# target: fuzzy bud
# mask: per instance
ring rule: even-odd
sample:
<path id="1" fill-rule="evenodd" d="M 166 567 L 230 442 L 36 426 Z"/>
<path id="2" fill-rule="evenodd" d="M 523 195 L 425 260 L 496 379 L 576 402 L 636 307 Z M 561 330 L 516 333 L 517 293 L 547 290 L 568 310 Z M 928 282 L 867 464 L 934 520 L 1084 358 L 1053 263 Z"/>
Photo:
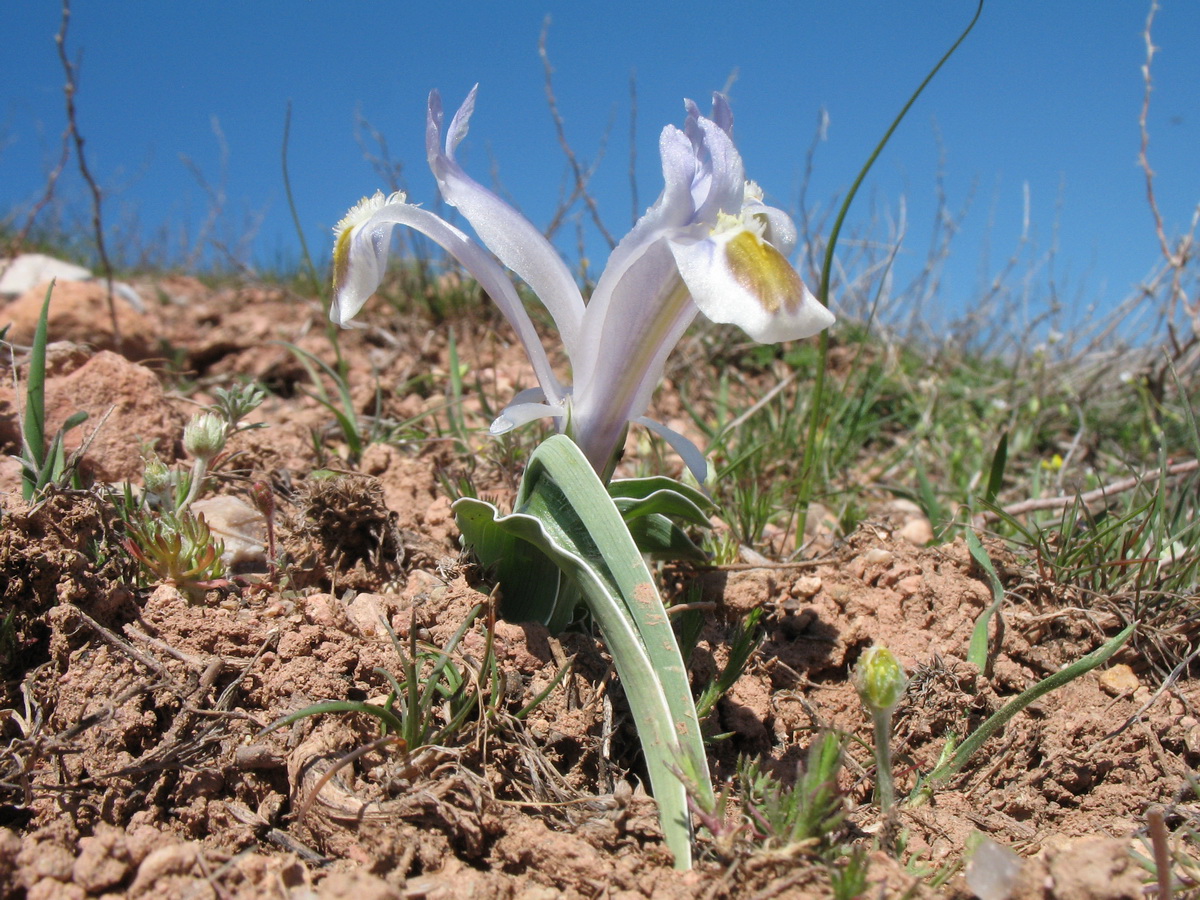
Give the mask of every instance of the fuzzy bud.
<path id="1" fill-rule="evenodd" d="M 173 479 L 170 468 L 156 455 L 150 455 L 144 458 L 143 480 L 147 492 L 157 495 L 163 495 L 171 488 Z"/>
<path id="2" fill-rule="evenodd" d="M 219 416 L 209 411 L 195 415 L 185 428 L 183 438 L 184 450 L 197 459 L 210 460 L 223 449 L 226 438 L 226 422 Z"/>
<path id="3" fill-rule="evenodd" d="M 901 699 L 907 684 L 907 676 L 895 656 L 886 647 L 875 645 L 866 650 L 861 656 L 855 668 L 853 682 L 864 705 L 873 712 L 890 712 Z"/>

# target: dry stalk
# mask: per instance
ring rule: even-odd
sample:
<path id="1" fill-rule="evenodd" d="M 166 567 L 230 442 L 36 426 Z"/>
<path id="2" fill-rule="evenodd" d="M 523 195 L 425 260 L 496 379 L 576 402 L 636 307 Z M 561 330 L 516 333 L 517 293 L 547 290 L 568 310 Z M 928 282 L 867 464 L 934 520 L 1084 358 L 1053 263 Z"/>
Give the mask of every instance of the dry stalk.
<path id="1" fill-rule="evenodd" d="M 1102 501 L 1114 495 L 1132 490 L 1147 481 L 1167 477 L 1176 477 L 1200 470 L 1200 460 L 1192 459 L 1140 474 L 1121 479 L 1087 492 L 1046 498 L 1034 498 L 1007 505 L 998 511 L 986 511 L 977 516 L 977 521 L 981 523 L 995 521 L 1002 516 L 1016 516 L 1031 512 L 1065 508 L 1078 501 L 1086 505 Z"/>
<path id="2" fill-rule="evenodd" d="M 70 17 L 70 0 L 63 0 L 60 30 L 54 38 L 65 77 L 64 94 L 67 119 L 67 132 L 74 144 L 79 171 L 89 189 L 92 199 L 92 223 L 100 264 L 105 276 L 108 305 L 114 344 L 119 351 L 123 344 L 117 316 L 113 283 L 113 272 L 106 248 L 102 223 L 102 193 L 88 166 L 84 149 L 84 140 L 78 129 L 75 101 L 77 82 L 78 65 L 70 61 L 65 48 Z"/>
<path id="3" fill-rule="evenodd" d="M 588 170 L 584 169 L 566 138 L 564 121 L 558 107 L 553 85 L 553 69 L 548 56 L 547 42 L 550 19 L 547 15 L 539 38 L 538 51 L 543 64 L 545 79 L 545 91 L 549 108 L 555 127 L 557 138 L 572 171 L 574 186 L 571 195 L 560 204 L 545 232 L 547 239 L 551 237 L 561 225 L 566 213 L 577 199 L 582 199 L 590 212 L 592 220 L 611 250 L 617 243 L 603 223 L 596 200 L 588 190 L 588 184 L 602 157 L 609 129 L 606 129 L 596 160 Z"/>
<path id="4" fill-rule="evenodd" d="M 1162 400 L 1168 371 L 1184 368 L 1184 357 L 1193 356 L 1200 338 L 1200 298 L 1189 298 L 1183 282 L 1194 251 L 1195 235 L 1200 219 L 1200 204 L 1194 211 L 1189 229 L 1172 244 L 1166 233 L 1163 219 L 1154 190 L 1154 173 L 1149 160 L 1148 149 L 1150 140 L 1148 121 L 1152 88 L 1152 62 L 1157 49 L 1152 40 L 1152 29 L 1159 6 L 1157 0 L 1151 1 L 1143 33 L 1147 56 L 1141 70 L 1144 86 L 1142 103 L 1138 121 L 1140 134 L 1139 163 L 1145 175 L 1147 199 L 1154 223 L 1154 229 L 1165 264 L 1163 275 L 1168 280 L 1166 301 L 1161 314 L 1164 319 L 1172 351 L 1169 359 L 1149 376 L 1149 384 L 1156 399 Z M 1189 321 L 1189 334 L 1181 340 L 1176 331 L 1176 317 L 1180 308 Z M 1155 285 L 1146 289 L 1144 297 L 1156 297 L 1161 279 L 1156 279 Z M 1187 362 L 1194 364 L 1194 358 Z"/>
<path id="5" fill-rule="evenodd" d="M 1159 900 L 1172 900 L 1171 856 L 1168 834 L 1162 807 L 1155 806 L 1146 811 L 1148 829 L 1153 849 Z"/>

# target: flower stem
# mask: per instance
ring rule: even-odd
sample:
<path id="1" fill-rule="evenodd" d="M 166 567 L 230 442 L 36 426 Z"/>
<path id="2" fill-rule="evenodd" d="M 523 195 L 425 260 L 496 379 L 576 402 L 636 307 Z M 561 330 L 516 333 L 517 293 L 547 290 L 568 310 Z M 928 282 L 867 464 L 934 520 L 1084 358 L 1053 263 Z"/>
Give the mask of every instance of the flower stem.
<path id="1" fill-rule="evenodd" d="M 874 750 L 877 772 L 877 787 L 881 810 L 885 815 L 891 810 L 895 800 L 895 792 L 892 767 L 890 743 L 892 709 L 880 709 L 872 711 L 875 738 Z"/>

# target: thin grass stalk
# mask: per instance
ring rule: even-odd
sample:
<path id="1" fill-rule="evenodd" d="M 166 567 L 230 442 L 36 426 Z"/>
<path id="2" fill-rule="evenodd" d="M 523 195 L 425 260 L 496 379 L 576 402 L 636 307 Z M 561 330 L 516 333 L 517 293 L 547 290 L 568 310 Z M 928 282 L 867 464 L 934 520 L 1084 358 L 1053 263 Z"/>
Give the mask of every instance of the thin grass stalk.
<path id="1" fill-rule="evenodd" d="M 928 74 L 908 100 L 876 146 L 846 195 L 831 229 L 823 263 L 821 277 L 816 296 L 823 305 L 828 306 L 831 275 L 836 247 L 840 232 L 849 209 L 866 176 L 899 125 L 923 91 L 970 33 L 981 16 L 984 0 L 978 0 L 976 12 L 964 31 Z M 829 345 L 829 330 L 820 332 L 818 340 L 818 364 L 814 381 L 806 439 L 804 445 L 800 470 L 801 478 L 796 504 L 797 536 L 801 541 L 806 529 L 807 512 L 813 493 L 813 468 L 818 441 L 824 436 L 821 425 L 826 369 Z"/>

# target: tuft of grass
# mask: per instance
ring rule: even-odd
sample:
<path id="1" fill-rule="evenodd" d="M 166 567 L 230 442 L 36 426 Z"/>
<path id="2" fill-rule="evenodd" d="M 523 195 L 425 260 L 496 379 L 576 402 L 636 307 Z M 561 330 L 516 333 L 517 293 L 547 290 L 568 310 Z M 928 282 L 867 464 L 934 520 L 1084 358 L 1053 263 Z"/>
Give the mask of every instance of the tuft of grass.
<path id="1" fill-rule="evenodd" d="M 724 857 L 757 854 L 785 857 L 801 854 L 817 859 L 833 860 L 840 856 L 842 848 L 838 841 L 845 818 L 844 801 L 836 783 L 843 759 L 841 740 L 834 732 L 818 736 L 809 750 L 806 764 L 798 768 L 795 781 L 789 785 L 764 770 L 759 759 L 744 756 L 739 759 L 735 777 L 707 803 L 692 795 L 693 811 L 714 842 L 714 849 Z"/>
<path id="2" fill-rule="evenodd" d="M 464 743 L 468 723 L 495 720 L 504 694 L 505 680 L 499 670 L 494 652 L 494 617 L 489 614 L 487 637 L 482 660 L 472 660 L 461 649 L 462 640 L 484 613 L 486 604 L 478 604 L 471 610 L 445 645 L 440 647 L 418 639 L 415 619 L 410 628 L 407 640 L 401 640 L 384 620 L 399 665 L 395 672 L 379 667 L 373 671 L 389 688 L 382 702 L 331 700 L 309 706 L 281 718 L 264 729 L 263 734 L 315 716 L 328 714 L 367 715 L 378 722 L 379 737 L 344 757 L 322 781 L 364 751 L 388 747 L 398 751 L 409 771 L 422 771 L 428 763 L 438 758 L 443 748 Z M 520 719 L 541 702 L 566 673 L 565 669 L 550 687 L 512 718 Z"/>
<path id="3" fill-rule="evenodd" d="M 49 486 L 63 484 L 75 470 L 82 450 L 68 458 L 64 446 L 65 434 L 88 418 L 87 412 L 78 412 L 70 416 L 48 442 L 46 435 L 45 389 L 49 310 L 55 283 L 53 279 L 48 286 L 36 326 L 30 351 L 25 397 L 25 407 L 22 425 L 22 451 L 19 458 L 22 469 L 22 493 L 26 501 L 32 500 Z"/>

